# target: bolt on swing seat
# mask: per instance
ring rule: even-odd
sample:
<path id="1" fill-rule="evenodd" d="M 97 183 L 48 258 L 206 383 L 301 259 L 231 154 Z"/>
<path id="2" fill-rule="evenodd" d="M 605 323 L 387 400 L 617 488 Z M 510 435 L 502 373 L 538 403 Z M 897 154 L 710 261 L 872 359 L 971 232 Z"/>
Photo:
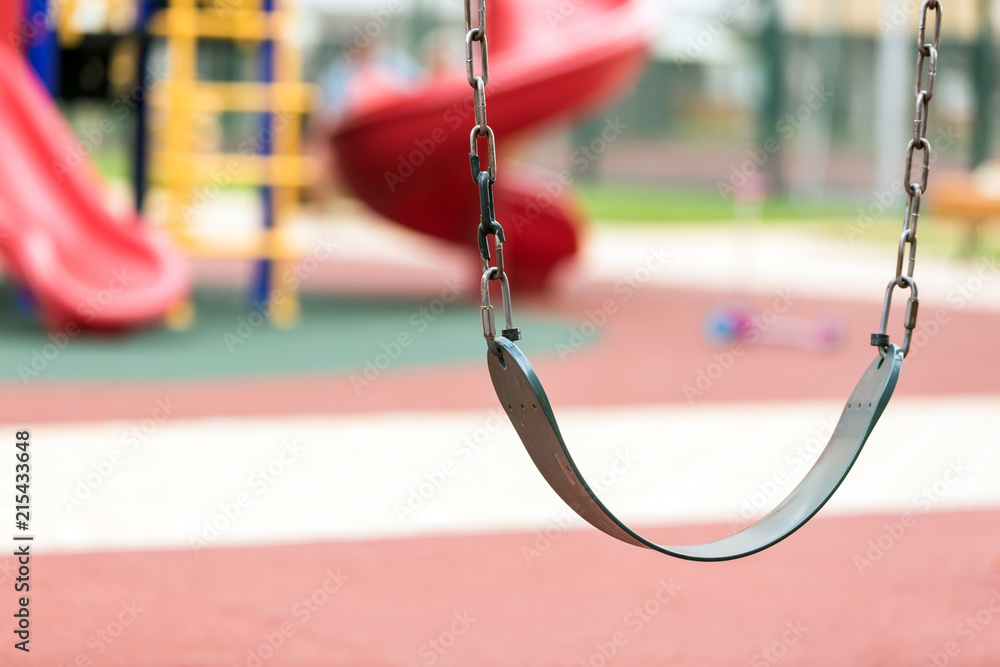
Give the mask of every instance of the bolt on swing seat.
<path id="1" fill-rule="evenodd" d="M 662 546 L 639 535 L 608 510 L 585 480 L 565 444 L 543 386 L 527 358 L 515 344 L 522 334 L 512 325 L 510 290 L 503 262 L 504 231 L 495 218 L 492 186 L 496 179 L 495 138 L 486 121 L 486 85 L 488 78 L 485 0 L 478 0 L 478 25 L 473 28 L 471 0 L 465 0 L 466 59 L 469 82 L 473 89 L 476 124 L 470 136 L 470 162 L 473 179 L 479 188 L 481 217 L 478 233 L 484 272 L 482 279 L 482 325 L 488 349 L 487 364 L 497 397 L 536 467 L 560 498 L 592 526 L 623 542 L 684 559 L 699 561 L 722 561 L 745 557 L 774 545 L 801 527 L 824 506 L 847 476 L 892 396 L 916 323 L 919 303 L 914 271 L 917 227 L 922 194 L 926 191 L 931 147 L 926 137 L 928 105 L 933 93 L 942 15 L 939 0 L 923 0 L 917 38 L 916 113 L 913 138 L 907 146 L 904 183 L 908 194 L 903 229 L 899 242 L 895 275 L 886 288 L 879 332 L 872 335 L 871 342 L 879 351 L 853 390 L 828 443 L 804 478 L 775 509 L 739 532 L 709 543 L 679 546 Z M 887 330 L 892 294 L 897 287 L 910 289 L 904 317 L 904 337 L 902 347 L 891 343 Z M 505 328 L 497 335 L 489 288 L 492 281 L 501 282 Z M 927 11 L 936 10 L 933 42 L 924 43 Z M 914 152 L 922 151 L 922 177 L 917 181 L 910 180 Z M 482 171 L 477 140 L 486 140 L 489 169 Z M 479 42 L 482 75 L 475 75 L 472 43 Z M 490 266 L 489 236 L 495 237 L 496 266 Z M 922 88 L 924 62 L 929 62 L 926 88 Z"/>

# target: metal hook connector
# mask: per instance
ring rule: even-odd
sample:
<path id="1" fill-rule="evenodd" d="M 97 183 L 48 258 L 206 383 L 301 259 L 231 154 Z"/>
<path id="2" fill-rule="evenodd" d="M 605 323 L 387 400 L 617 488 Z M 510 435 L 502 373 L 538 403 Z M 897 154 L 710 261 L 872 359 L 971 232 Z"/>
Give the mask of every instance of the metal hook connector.
<path id="1" fill-rule="evenodd" d="M 493 341 L 496 335 L 495 320 L 493 311 L 493 307 L 490 302 L 489 283 L 493 278 L 492 275 L 498 272 L 497 267 L 488 267 L 483 274 L 481 284 L 482 301 L 481 310 L 481 316 L 483 327 L 484 338 L 488 341 Z"/>
<path id="2" fill-rule="evenodd" d="M 482 316 L 484 337 L 488 341 L 492 341 L 496 336 L 495 318 L 492 305 L 490 301 L 489 288 L 490 281 L 499 280 L 501 284 L 502 300 L 505 327 L 500 334 L 511 341 L 516 341 L 521 339 L 520 329 L 512 325 L 512 310 L 509 283 L 506 275 L 499 271 L 497 267 L 489 267 L 484 271 L 481 282 L 482 302 L 481 310 Z"/>
<path id="3" fill-rule="evenodd" d="M 910 295 L 907 302 L 904 318 L 904 337 L 902 347 L 902 351 L 905 358 L 910 348 L 913 331 L 916 325 L 919 302 L 917 284 L 912 278 L 904 275 L 897 279 L 891 280 L 888 284 L 885 294 L 882 314 L 878 333 L 872 335 L 872 345 L 878 346 L 880 355 L 884 358 L 889 344 L 889 337 L 887 333 L 889 313 L 890 312 L 893 292 L 896 287 L 909 287 Z"/>

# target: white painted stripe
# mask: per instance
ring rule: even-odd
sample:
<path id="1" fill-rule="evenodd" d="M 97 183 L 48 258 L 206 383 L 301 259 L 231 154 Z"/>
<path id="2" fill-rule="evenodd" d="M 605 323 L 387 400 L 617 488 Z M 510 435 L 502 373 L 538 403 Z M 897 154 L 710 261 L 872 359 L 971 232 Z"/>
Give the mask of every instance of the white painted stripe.
<path id="1" fill-rule="evenodd" d="M 167 421 L 159 425 L 118 422 L 38 426 L 32 430 L 32 526 L 38 552 L 188 547 L 213 519 L 222 529 L 212 545 L 237 545 L 539 529 L 569 514 L 543 482 L 500 411 L 470 411 Z M 842 406 L 829 402 L 568 409 L 560 412 L 562 429 L 585 473 L 601 487 L 609 506 L 627 520 L 644 524 L 725 521 L 738 516 L 741 507 L 774 505 L 806 469 L 795 451 L 823 434 Z M 1000 397 L 898 399 L 891 404 L 856 467 L 823 515 L 1000 507 Z M 1 472 L 7 488 L 13 488 L 13 454 Z M 414 511 L 401 516 L 412 493 Z M 14 425 L 0 428 L 13 442 Z M 90 495 L 69 507 L 70 497 Z"/>

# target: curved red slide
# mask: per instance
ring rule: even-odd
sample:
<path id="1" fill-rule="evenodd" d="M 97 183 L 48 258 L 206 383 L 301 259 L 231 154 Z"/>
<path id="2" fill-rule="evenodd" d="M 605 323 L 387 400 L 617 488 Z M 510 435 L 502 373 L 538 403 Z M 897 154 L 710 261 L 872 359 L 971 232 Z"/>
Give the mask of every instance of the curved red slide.
<path id="1" fill-rule="evenodd" d="M 639 0 L 491 0 L 488 7 L 490 74 L 487 90 L 488 121 L 498 137 L 499 173 L 495 191 L 497 214 L 507 240 L 506 261 L 511 268 L 511 279 L 523 286 L 541 287 L 557 264 L 576 253 L 582 217 L 566 178 L 522 171 L 505 161 L 514 136 L 541 125 L 580 116 L 615 98 L 633 84 L 645 66 L 650 33 Z M 332 139 L 343 176 L 358 197 L 382 215 L 420 232 L 475 247 L 479 204 L 468 161 L 470 131 L 474 125 L 471 91 L 463 69 L 429 81 L 414 91 L 381 98 L 345 119 L 334 131 Z"/>
<path id="2" fill-rule="evenodd" d="M 0 257 L 13 277 L 29 287 L 39 305 L 45 327 L 55 331 L 74 325 L 84 329 L 119 329 L 157 320 L 188 291 L 188 276 L 184 260 L 155 237 L 154 231 L 131 220 L 116 220 L 102 205 L 104 188 L 88 159 L 73 153 L 79 142 L 23 58 L 8 43 L 0 46 L 0 168 Z"/>

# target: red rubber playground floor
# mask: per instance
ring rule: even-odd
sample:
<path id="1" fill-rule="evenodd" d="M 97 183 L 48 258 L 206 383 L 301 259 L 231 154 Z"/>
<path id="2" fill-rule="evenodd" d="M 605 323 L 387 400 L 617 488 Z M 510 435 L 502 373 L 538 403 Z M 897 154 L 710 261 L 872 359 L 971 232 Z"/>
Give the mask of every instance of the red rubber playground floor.
<path id="1" fill-rule="evenodd" d="M 32 557 L 32 653 L 13 652 L 10 633 L 0 655 L 2 665 L 171 667 L 184 665 L 409 667 L 510 665 L 576 667 L 690 665 L 1000 666 L 1000 509 L 932 511 L 905 522 L 901 513 L 819 516 L 790 539 L 751 558 L 720 564 L 689 563 L 621 544 L 591 529 L 548 529 L 478 534 L 427 534 L 404 538 L 191 549 L 48 553 Z M 484 363 L 393 369 L 363 393 L 354 392 L 347 375 L 187 382 L 56 383 L 0 386 L 0 404 L 27 423 L 142 419 L 152 399 L 169 393 L 181 407 L 177 419 L 340 413 L 377 416 L 386 411 L 461 410 L 494 406 Z M 715 293 L 650 286 L 635 295 L 601 329 L 599 338 L 562 360 L 556 352 L 537 356 L 536 366 L 555 405 L 581 407 L 669 403 L 686 405 L 683 387 L 721 358 L 699 338 L 702 318 L 722 297 Z M 800 299 L 793 310 L 798 317 L 818 317 L 835 311 L 845 326 L 845 344 L 826 354 L 764 347 L 749 349 L 695 403 L 843 399 L 873 354 L 866 341 L 879 312 L 876 304 Z M 933 397 L 1000 394 L 1000 354 L 962 354 L 995 337 L 1000 313 L 953 311 L 947 324 L 906 360 L 896 395 Z M 610 285 L 586 284 L 564 294 L 554 315 L 581 322 L 612 293 Z M 718 535 L 719 525 L 649 526 L 650 536 L 672 544 Z M 0 561 L 4 618 L 13 615 L 13 557 Z M 351 507 L 329 507 L 330 514 L 353 511 Z M 541 311 L 543 301 L 518 307 Z"/>
<path id="2" fill-rule="evenodd" d="M 34 565 L 36 612 L 31 659 L 5 664 L 153 666 L 207 665 L 342 666 L 478 665 L 486 666 L 719 665 L 962 665 L 995 666 L 1000 655 L 1000 511 L 928 514 L 898 537 L 886 537 L 899 516 L 816 519 L 780 545 L 746 560 L 716 564 L 688 563 L 623 545 L 593 531 L 546 534 L 510 534 L 209 550 L 196 555 L 188 551 L 77 554 L 39 558 Z M 711 530 L 687 527 L 653 529 L 651 537 L 681 542 L 710 536 Z"/>
<path id="3" fill-rule="evenodd" d="M 746 350 L 707 391 L 697 390 L 699 375 L 724 362 L 729 350 L 707 347 L 701 334 L 705 313 L 730 298 L 721 294 L 650 286 L 637 292 L 610 317 L 592 343 L 576 349 L 571 335 L 608 299 L 618 299 L 611 285 L 588 284 L 560 295 L 557 304 L 522 299 L 517 306 L 575 323 L 567 332 L 565 346 L 531 358 L 555 405 L 623 405 L 687 401 L 685 386 L 699 391 L 692 402 L 759 400 L 841 399 L 848 394 L 873 354 L 867 339 L 878 323 L 878 304 L 798 298 L 791 312 L 795 317 L 820 319 L 834 312 L 844 328 L 842 345 L 821 353 L 760 345 Z M 351 385 L 349 373 L 316 377 L 276 377 L 254 383 L 239 379 L 98 383 L 0 383 L 0 404 L 25 421 L 72 421 L 147 417 L 150 403 L 167 393 L 178 402 L 177 418 L 222 415 L 270 415 L 493 407 L 495 400 L 483 362 L 390 370 L 360 393 Z M 924 306 L 921 314 L 928 319 L 938 312 L 947 312 L 947 324 L 936 329 L 932 344 L 917 345 L 908 359 L 895 394 L 912 395 L 996 394 L 1000 389 L 1000 354 L 980 354 L 974 364 L 957 361 L 955 351 L 969 348 L 969 341 L 992 341 L 1000 323 L 1000 312 L 950 311 Z M 773 299 L 746 299 L 763 310 Z"/>

